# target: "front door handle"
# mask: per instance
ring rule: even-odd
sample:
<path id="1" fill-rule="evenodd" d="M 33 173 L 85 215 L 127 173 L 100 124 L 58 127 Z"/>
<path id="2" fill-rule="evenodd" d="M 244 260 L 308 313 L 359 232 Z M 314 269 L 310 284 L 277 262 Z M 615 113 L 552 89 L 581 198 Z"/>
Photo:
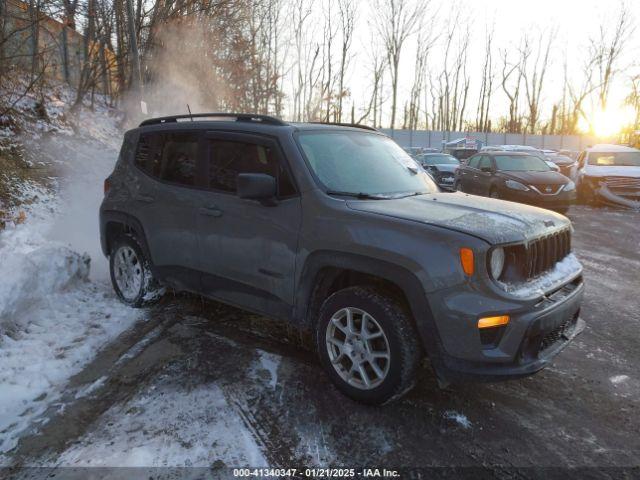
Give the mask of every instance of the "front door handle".
<path id="1" fill-rule="evenodd" d="M 155 199 L 152 196 L 144 194 L 136 194 L 134 198 L 136 201 L 144 203 L 153 203 Z"/>
<path id="2" fill-rule="evenodd" d="M 218 217 L 222 216 L 222 211 L 216 207 L 214 206 L 210 206 L 212 207 L 203 207 L 199 208 L 199 213 L 202 215 L 212 217 Z"/>

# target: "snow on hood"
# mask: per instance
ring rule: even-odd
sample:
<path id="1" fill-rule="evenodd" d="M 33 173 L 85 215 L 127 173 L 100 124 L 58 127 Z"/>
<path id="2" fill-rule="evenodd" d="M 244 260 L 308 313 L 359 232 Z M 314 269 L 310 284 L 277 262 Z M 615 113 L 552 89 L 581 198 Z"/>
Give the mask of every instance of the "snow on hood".
<path id="1" fill-rule="evenodd" d="M 469 234 L 485 240 L 492 244 L 527 242 L 548 233 L 570 226 L 570 222 L 566 217 L 551 211 L 526 205 L 456 192 L 457 193 L 436 193 L 398 199 L 355 201 L 348 201 L 346 205 L 355 210 L 369 212 L 446 228 Z"/>
<path id="2" fill-rule="evenodd" d="M 586 165 L 584 169 L 585 175 L 592 177 L 603 177 L 614 176 L 636 178 L 640 178 L 640 167 L 632 166 L 602 166 Z"/>

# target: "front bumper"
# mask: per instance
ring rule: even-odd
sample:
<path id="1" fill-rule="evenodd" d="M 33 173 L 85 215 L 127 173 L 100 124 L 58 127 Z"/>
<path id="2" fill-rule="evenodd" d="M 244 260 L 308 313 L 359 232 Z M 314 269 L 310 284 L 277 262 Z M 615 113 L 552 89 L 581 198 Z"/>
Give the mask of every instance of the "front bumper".
<path id="1" fill-rule="evenodd" d="M 558 208 L 565 208 L 567 207 L 576 200 L 576 191 L 563 192 L 553 195 L 543 195 L 531 190 L 527 191 L 521 191 L 505 188 L 501 192 L 501 199 L 522 203 L 549 209 Z"/>
<path id="2" fill-rule="evenodd" d="M 448 317 L 438 316 L 436 322 L 442 345 L 441 351 L 433 363 L 440 379 L 447 383 L 457 381 L 498 381 L 530 375 L 542 369 L 579 334 L 584 330 L 585 323 L 579 316 L 584 290 L 583 278 L 579 276 L 558 289 L 527 305 L 514 302 L 494 301 L 490 298 L 479 299 L 476 292 L 461 293 L 455 301 L 460 309 L 465 302 L 469 305 L 464 316 L 454 309 Z M 501 313 L 510 315 L 510 323 L 505 327 L 498 327 L 489 334 L 476 328 L 478 317 Z M 439 298 L 450 304 L 433 310 L 442 312 L 451 307 L 452 297 Z"/>

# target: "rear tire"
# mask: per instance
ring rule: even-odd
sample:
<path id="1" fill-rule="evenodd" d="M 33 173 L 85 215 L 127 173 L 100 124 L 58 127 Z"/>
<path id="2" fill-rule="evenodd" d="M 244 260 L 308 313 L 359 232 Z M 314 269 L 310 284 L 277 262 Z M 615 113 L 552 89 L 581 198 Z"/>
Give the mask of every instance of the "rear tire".
<path id="1" fill-rule="evenodd" d="M 413 387 L 417 368 L 421 357 L 421 350 L 416 332 L 409 315 L 402 303 L 372 288 L 359 286 L 346 288 L 331 295 L 322 305 L 315 330 L 315 343 L 322 365 L 332 381 L 342 393 L 361 403 L 379 405 L 398 399 Z"/>
<path id="2" fill-rule="evenodd" d="M 151 270 L 149 261 L 145 256 L 142 249 L 133 235 L 123 235 L 114 240 L 109 261 L 111 279 L 114 290 L 122 302 L 136 308 L 156 303 L 165 292 L 165 288 L 158 283 Z"/>

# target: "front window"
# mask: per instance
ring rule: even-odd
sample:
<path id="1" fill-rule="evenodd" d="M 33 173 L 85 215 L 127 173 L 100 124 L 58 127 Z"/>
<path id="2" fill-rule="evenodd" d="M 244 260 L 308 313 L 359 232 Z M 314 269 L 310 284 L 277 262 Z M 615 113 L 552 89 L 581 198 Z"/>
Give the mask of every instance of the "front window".
<path id="1" fill-rule="evenodd" d="M 385 197 L 395 197 L 436 192 L 438 188 L 433 181 L 404 150 L 388 137 L 373 133 L 352 131 L 342 131 L 322 132 L 300 132 L 298 139 L 299 143 L 312 170 L 326 189 L 333 192 L 357 195 L 367 195 Z"/>
<path id="2" fill-rule="evenodd" d="M 250 173 L 258 173 L 270 175 L 276 179 L 278 190 L 278 197 L 282 198 L 295 195 L 296 190 L 278 154 L 273 148 L 263 145 L 247 142 L 219 140 L 210 140 L 209 145 L 209 168 L 208 175 L 209 187 L 214 190 L 232 193 L 237 193 L 237 178 L 239 174 Z"/>
<path id="3" fill-rule="evenodd" d="M 494 157 L 497 170 L 504 171 L 530 171 L 539 172 L 550 171 L 550 167 L 543 160 L 531 155 L 497 155 Z"/>
<path id="4" fill-rule="evenodd" d="M 459 161 L 455 157 L 448 155 L 427 155 L 419 157 L 419 160 L 422 164 L 427 166 L 449 164 L 458 165 Z"/>
<path id="5" fill-rule="evenodd" d="M 597 166 L 640 166 L 640 152 L 617 152 L 597 153 L 593 152 L 589 154 L 589 164 Z"/>

